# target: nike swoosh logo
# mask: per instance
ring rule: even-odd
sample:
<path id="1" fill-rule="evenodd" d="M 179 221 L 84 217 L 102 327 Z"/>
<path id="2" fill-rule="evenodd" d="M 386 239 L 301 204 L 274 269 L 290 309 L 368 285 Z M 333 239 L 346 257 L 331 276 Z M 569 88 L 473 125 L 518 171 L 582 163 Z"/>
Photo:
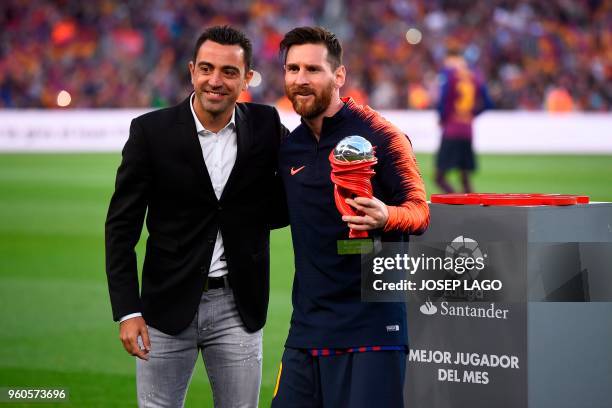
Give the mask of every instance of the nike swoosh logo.
<path id="1" fill-rule="evenodd" d="M 302 166 L 298 168 L 291 167 L 290 171 L 291 175 L 292 176 L 293 176 L 305 168 L 305 166 Z"/>

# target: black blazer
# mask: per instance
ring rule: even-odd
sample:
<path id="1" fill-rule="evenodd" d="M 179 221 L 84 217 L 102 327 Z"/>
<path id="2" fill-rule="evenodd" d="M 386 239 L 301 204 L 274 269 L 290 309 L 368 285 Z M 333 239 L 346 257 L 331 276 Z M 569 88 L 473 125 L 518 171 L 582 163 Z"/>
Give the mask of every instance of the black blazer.
<path id="1" fill-rule="evenodd" d="M 265 324 L 269 294 L 269 229 L 287 225 L 285 201 L 277 171 L 277 156 L 280 139 L 288 132 L 281 124 L 277 110 L 266 105 L 238 103 L 236 111 L 237 147 L 236 161 L 220 199 L 216 198 L 205 164 L 188 98 L 179 105 L 145 114 L 132 121 L 129 136 L 122 153 L 123 158 L 117 172 L 115 190 L 110 203 L 106 223 L 106 269 L 114 321 L 130 313 L 141 312 L 147 324 L 169 334 L 177 334 L 191 323 L 198 308 L 211 260 L 218 228 L 223 238 L 229 280 L 235 296 L 238 311 L 246 327 L 254 332 Z M 140 237 L 145 214 L 149 234 L 142 273 L 142 289 L 139 296 L 137 264 L 134 248 Z"/>

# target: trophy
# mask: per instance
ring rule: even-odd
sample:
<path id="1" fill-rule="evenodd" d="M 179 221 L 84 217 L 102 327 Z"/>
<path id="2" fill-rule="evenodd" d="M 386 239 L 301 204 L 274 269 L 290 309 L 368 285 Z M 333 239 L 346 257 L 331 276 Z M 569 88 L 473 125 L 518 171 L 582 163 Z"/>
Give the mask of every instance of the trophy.
<path id="1" fill-rule="evenodd" d="M 371 179 L 375 172 L 372 168 L 377 162 L 375 155 L 374 149 L 370 142 L 361 136 L 355 135 L 346 137 L 339 142 L 329 156 L 332 169 L 330 177 L 335 186 L 334 191 L 335 204 L 339 212 L 343 215 L 355 216 L 356 215 L 363 215 L 362 211 L 358 211 L 345 202 L 346 198 L 353 198 L 357 196 L 372 198 L 373 194 Z M 349 238 L 368 238 L 368 232 L 350 229 L 349 234 Z"/>

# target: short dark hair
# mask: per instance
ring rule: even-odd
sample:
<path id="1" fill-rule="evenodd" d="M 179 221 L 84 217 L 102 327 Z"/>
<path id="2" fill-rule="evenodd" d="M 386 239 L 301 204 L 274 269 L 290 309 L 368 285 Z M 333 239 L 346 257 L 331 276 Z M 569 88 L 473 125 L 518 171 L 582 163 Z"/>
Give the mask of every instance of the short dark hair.
<path id="1" fill-rule="evenodd" d="M 334 70 L 338 68 L 342 63 L 343 50 L 339 40 L 334 33 L 322 27 L 311 27 L 306 26 L 295 28 L 286 33 L 280 44 L 280 56 L 284 64 L 286 61 L 287 53 L 291 46 L 307 44 L 324 44 L 328 51 L 328 61 Z"/>
<path id="2" fill-rule="evenodd" d="M 224 45 L 238 45 L 244 50 L 244 61 L 247 73 L 251 69 L 252 63 L 252 46 L 251 42 L 243 32 L 226 25 L 224 26 L 215 26 L 207 28 L 200 36 L 196 42 L 193 54 L 193 61 L 196 62 L 198 52 L 202 44 L 208 40 Z"/>

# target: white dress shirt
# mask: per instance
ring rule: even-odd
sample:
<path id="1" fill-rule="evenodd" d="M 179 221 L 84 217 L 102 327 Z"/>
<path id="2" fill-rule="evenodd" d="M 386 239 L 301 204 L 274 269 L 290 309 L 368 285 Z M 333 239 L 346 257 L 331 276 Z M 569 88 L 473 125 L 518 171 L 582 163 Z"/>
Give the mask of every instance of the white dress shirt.
<path id="1" fill-rule="evenodd" d="M 237 137 L 235 121 L 235 109 L 230 120 L 226 126 L 216 133 L 206 129 L 201 123 L 197 117 L 193 108 L 194 94 L 192 93 L 190 100 L 190 107 L 194 120 L 205 164 L 217 198 L 219 200 L 224 189 L 235 163 L 237 154 Z M 227 274 L 227 265 L 224 254 L 224 248 L 220 230 L 218 230 L 208 275 L 210 277 L 220 277 Z M 142 316 L 142 313 L 133 313 L 125 316 L 120 319 L 121 322 L 134 317 Z"/>
<path id="2" fill-rule="evenodd" d="M 204 159 L 217 199 L 220 198 L 236 160 L 237 152 L 237 137 L 235 121 L 235 109 L 230 120 L 226 126 L 216 133 L 206 129 L 200 122 L 195 113 L 193 106 L 194 94 L 192 94 L 190 101 L 191 111 L 194 119 L 199 140 L 202 150 Z M 227 274 L 227 265 L 224 254 L 224 249 L 221 234 L 219 229 L 217 235 L 210 267 L 208 277 L 219 277 Z"/>

